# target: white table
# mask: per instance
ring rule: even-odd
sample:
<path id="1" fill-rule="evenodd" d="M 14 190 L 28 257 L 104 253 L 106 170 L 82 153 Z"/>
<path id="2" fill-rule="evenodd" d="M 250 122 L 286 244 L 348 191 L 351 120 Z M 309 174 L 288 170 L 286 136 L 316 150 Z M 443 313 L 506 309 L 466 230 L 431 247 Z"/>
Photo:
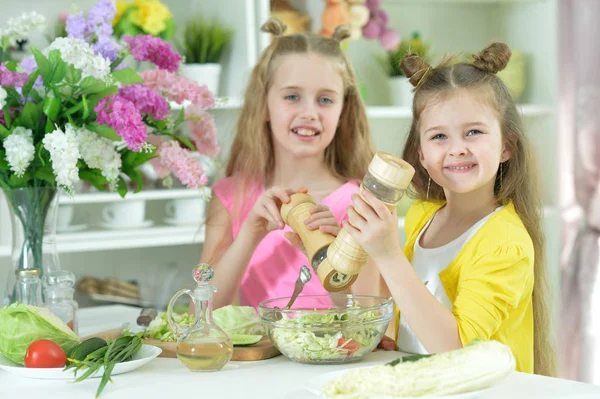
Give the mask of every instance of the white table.
<path id="1" fill-rule="evenodd" d="M 109 383 L 101 395 L 100 399 L 147 399 L 151 398 L 164 399 L 256 398 L 261 399 L 317 399 L 305 389 L 306 383 L 320 374 L 350 367 L 361 367 L 388 361 L 400 357 L 397 352 L 380 352 L 370 354 L 360 362 L 349 365 L 307 365 L 290 362 L 282 356 L 260 362 L 230 362 L 222 371 L 210 373 L 191 373 L 176 359 L 158 358 L 140 369 L 113 377 L 114 385 Z M 481 399 L 560 398 L 600 399 L 600 386 L 515 372 L 506 380 L 491 390 Z M 63 381 L 35 380 L 16 377 L 0 370 L 0 398 L 61 398 L 93 399 L 100 379 L 93 379 L 74 384 Z M 84 335 L 120 326 L 125 322 L 134 322 L 140 309 L 121 306 L 110 306 L 82 310 L 80 334 Z"/>

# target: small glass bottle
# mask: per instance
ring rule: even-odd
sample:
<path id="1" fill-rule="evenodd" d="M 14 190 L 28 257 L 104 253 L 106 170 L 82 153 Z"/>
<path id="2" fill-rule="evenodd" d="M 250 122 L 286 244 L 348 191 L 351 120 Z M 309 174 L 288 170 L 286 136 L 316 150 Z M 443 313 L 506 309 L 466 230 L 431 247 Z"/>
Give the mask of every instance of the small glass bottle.
<path id="1" fill-rule="evenodd" d="M 44 305 L 42 298 L 42 283 L 40 277 L 40 269 L 34 268 L 30 269 L 18 269 L 16 272 L 16 301 L 20 303 L 39 307 L 43 307 Z"/>
<path id="2" fill-rule="evenodd" d="M 230 337 L 212 320 L 212 296 L 216 289 L 210 282 L 214 274 L 213 269 L 207 264 L 198 264 L 193 271 L 193 277 L 196 282 L 196 287 L 193 291 L 188 289 L 181 290 L 175 294 L 169 303 L 167 310 L 167 318 L 170 327 L 177 340 L 176 353 L 179 360 L 192 371 L 216 371 L 222 369 L 229 361 L 233 354 L 233 346 Z M 189 295 L 192 300 L 195 313 L 195 320 L 193 325 L 189 327 L 184 327 L 178 324 L 174 317 L 173 308 L 178 298 L 183 295 Z"/>
<path id="3" fill-rule="evenodd" d="M 62 320 L 78 335 L 78 304 L 74 299 L 74 293 L 75 277 L 72 272 L 65 270 L 57 270 L 47 274 L 44 278 L 46 300 L 46 307 L 54 314 Z"/>

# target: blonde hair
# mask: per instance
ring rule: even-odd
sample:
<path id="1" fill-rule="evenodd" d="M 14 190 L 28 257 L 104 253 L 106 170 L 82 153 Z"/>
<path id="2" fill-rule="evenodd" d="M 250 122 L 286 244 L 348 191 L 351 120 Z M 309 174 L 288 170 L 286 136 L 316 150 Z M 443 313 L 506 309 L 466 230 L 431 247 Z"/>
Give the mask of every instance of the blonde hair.
<path id="1" fill-rule="evenodd" d="M 512 199 L 515 209 L 531 237 L 535 251 L 534 270 L 535 279 L 533 293 L 534 331 L 534 370 L 535 374 L 556 375 L 555 354 L 551 338 L 547 274 L 545 268 L 545 238 L 541 227 L 542 207 L 532 163 L 531 155 L 522 119 L 513 100 L 506 87 L 496 73 L 504 69 L 510 59 L 511 52 L 507 45 L 500 43 L 494 43 L 475 56 L 473 62 L 451 64 L 452 59 L 447 59 L 434 69 L 414 53 L 404 57 L 400 67 L 415 87 L 415 94 L 413 102 L 413 121 L 404 150 L 403 158 L 415 167 L 416 172 L 412 182 L 412 197 L 437 201 L 445 200 L 443 188 L 434 182 L 430 182 L 429 175 L 419 160 L 420 141 L 419 128 L 420 116 L 430 100 L 439 98 L 457 89 L 481 90 L 486 93 L 491 105 L 497 110 L 503 138 L 511 154 L 510 158 L 501 164 L 497 173 L 494 190 L 497 201 L 503 205 Z"/>
<path id="2" fill-rule="evenodd" d="M 318 54 L 331 60 L 336 66 L 344 85 L 343 107 L 335 137 L 325 151 L 325 161 L 332 174 L 338 178 L 349 180 L 363 178 L 374 152 L 372 140 L 365 109 L 354 72 L 350 62 L 340 46 L 341 41 L 350 36 L 350 29 L 345 26 L 338 26 L 331 39 L 311 33 L 284 34 L 286 27 L 278 18 L 272 18 L 262 26 L 260 30 L 273 34 L 273 39 L 270 45 L 264 50 L 251 74 L 245 94 L 243 107 L 237 123 L 236 135 L 232 145 L 230 157 L 226 167 L 226 175 L 239 177 L 243 186 L 255 181 L 264 184 L 272 177 L 274 166 L 274 150 L 269 127 L 265 119 L 267 112 L 267 96 L 280 57 L 291 54 Z"/>

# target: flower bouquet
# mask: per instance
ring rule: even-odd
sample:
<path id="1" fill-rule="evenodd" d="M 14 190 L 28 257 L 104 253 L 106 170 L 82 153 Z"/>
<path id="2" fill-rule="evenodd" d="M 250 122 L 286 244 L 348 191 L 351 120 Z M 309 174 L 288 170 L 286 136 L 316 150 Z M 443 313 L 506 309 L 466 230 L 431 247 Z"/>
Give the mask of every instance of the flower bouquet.
<path id="1" fill-rule="evenodd" d="M 42 239 L 47 213 L 59 187 L 72 195 L 74 185 L 82 179 L 100 190 L 116 191 L 123 197 L 128 191 L 125 175 L 135 183 L 137 192 L 144 186 L 138 167 L 151 160 L 163 169 L 163 177 L 173 175 L 189 188 L 202 188 L 208 181 L 197 154 L 215 157 L 219 153 L 214 118 L 206 111 L 214 106 L 214 96 L 207 88 L 176 74 L 182 57 L 159 37 L 148 35 L 125 36 L 121 45 L 112 39 L 112 23 L 117 10 L 110 0 L 100 0 L 88 12 L 70 15 L 66 23 L 67 37 L 56 38 L 45 50 L 29 46 L 31 55 L 19 62 L 11 61 L 0 64 L 0 186 L 3 190 L 16 223 L 21 230 L 22 239 L 15 239 L 20 234 L 13 234 L 13 258 L 19 263 L 18 268 L 42 268 Z M 5 28 L 0 29 L 0 43 L 5 48 L 27 37 L 28 33 L 44 22 L 42 15 L 33 12 L 10 20 Z M 139 74 L 131 68 L 124 67 L 123 61 L 128 55 L 139 61 L 150 61 L 156 68 Z M 190 104 L 172 112 L 170 104 Z M 178 129 L 185 122 L 189 134 L 184 134 Z"/>

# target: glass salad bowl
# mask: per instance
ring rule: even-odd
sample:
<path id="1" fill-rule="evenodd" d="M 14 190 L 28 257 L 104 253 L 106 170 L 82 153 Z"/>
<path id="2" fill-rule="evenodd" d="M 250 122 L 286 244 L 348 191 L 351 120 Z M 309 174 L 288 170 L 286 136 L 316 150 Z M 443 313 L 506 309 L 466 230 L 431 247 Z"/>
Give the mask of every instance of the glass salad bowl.
<path id="1" fill-rule="evenodd" d="M 263 301 L 259 305 L 259 314 L 267 335 L 280 352 L 289 359 L 296 362 L 316 364 L 327 363 L 332 364 L 356 361 L 372 351 L 381 340 L 393 315 L 393 300 L 387 298 L 363 295 L 330 294 L 328 295 L 300 295 L 290 309 L 284 309 L 291 297 L 283 297 Z"/>

